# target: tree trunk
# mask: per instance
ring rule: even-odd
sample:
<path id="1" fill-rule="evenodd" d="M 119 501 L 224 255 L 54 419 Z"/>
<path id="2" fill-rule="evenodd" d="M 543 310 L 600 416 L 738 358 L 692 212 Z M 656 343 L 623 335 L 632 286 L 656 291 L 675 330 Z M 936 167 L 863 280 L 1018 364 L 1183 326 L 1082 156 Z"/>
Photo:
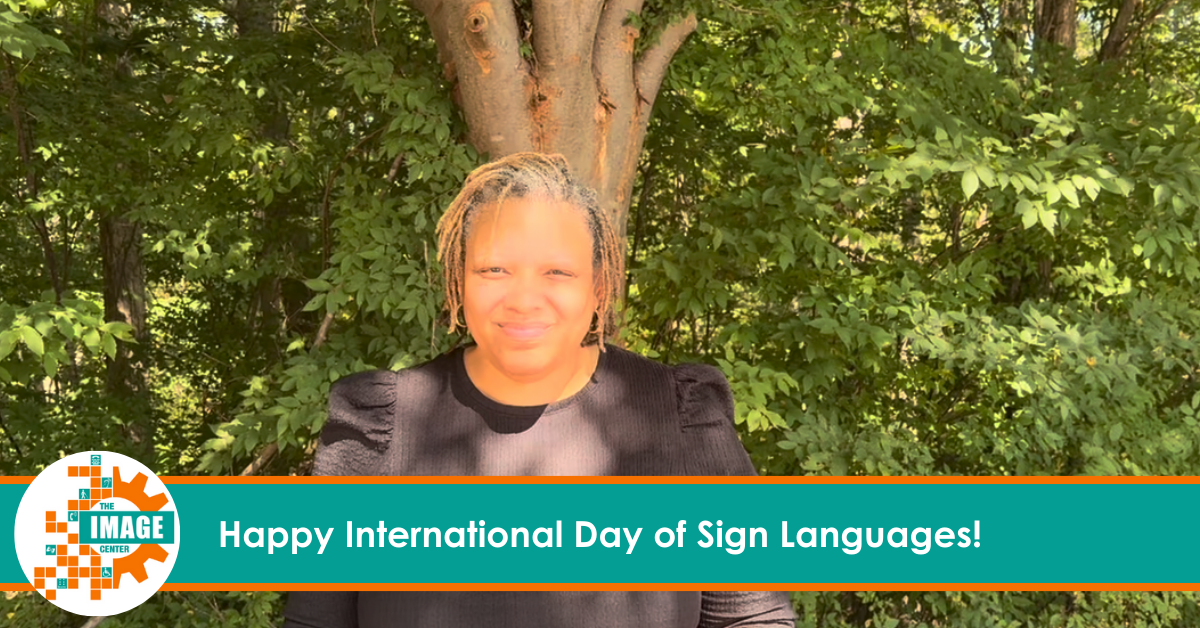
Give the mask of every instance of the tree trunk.
<path id="1" fill-rule="evenodd" d="M 528 15 L 520 15 L 515 3 L 505 0 L 412 0 L 430 24 L 448 80 L 455 84 L 456 97 L 469 126 L 469 141 L 477 150 L 493 159 L 518 151 L 562 153 L 580 178 L 594 188 L 624 243 L 631 192 L 652 107 L 671 57 L 697 24 L 692 14 L 664 28 L 656 43 L 635 59 L 635 45 L 640 33 L 628 16 L 641 14 L 642 0 L 587 0 L 569 3 L 563 0 L 532 0 Z M 530 23 L 531 58 L 522 55 L 522 23 Z"/>
<path id="2" fill-rule="evenodd" d="M 121 403 L 120 410 L 128 421 L 126 433 L 147 464 L 152 464 L 155 424 L 149 402 L 145 376 L 145 348 L 148 342 L 145 271 L 141 247 L 141 225 L 127 217 L 128 208 L 111 207 L 100 217 L 100 245 L 104 283 L 103 292 L 105 320 L 130 324 L 136 344 L 118 343 L 115 354 L 108 361 L 106 377 L 106 391 Z M 97 2 L 95 6 L 98 27 L 117 40 L 127 39 L 131 34 L 130 5 L 124 2 Z M 113 74 L 124 80 L 133 80 L 134 74 L 129 55 L 122 53 L 115 57 L 105 60 Z M 118 157 L 117 168 L 123 167 Z"/>
<path id="3" fill-rule="evenodd" d="M 1024 47 L 1029 34 L 1029 0 L 1000 0 L 998 26 L 998 32 L 1000 36 L 1014 43 L 1020 49 Z"/>
<path id="4" fill-rule="evenodd" d="M 133 327 L 133 335 L 140 345 L 144 345 L 147 337 L 146 318 L 145 273 L 141 250 L 141 227 L 138 223 L 117 215 L 110 215 L 100 220 L 100 240 L 104 278 L 104 298 L 105 320 L 125 323 Z M 133 354 L 140 351 L 140 347 L 119 342 L 115 357 L 110 360 L 107 376 L 108 392 L 123 396 L 135 396 L 144 392 L 145 384 L 140 364 Z"/>
<path id="5" fill-rule="evenodd" d="M 291 194 L 280 194 L 255 214 L 261 236 L 255 239 L 264 243 L 258 258 L 265 261 L 275 257 L 287 260 L 285 267 L 295 267 L 298 252 L 309 250 L 308 234 L 298 224 L 303 217 L 304 205 L 295 201 Z M 274 333 L 286 334 L 293 326 L 291 315 L 301 310 L 308 299 L 307 291 L 285 291 L 285 277 L 276 272 L 262 276 L 256 287 L 251 308 L 251 316 L 257 324 Z M 228 12 L 234 23 L 237 37 L 244 40 L 269 39 L 276 36 L 276 25 L 279 9 L 277 0 L 233 0 Z M 256 100 L 256 128 L 253 133 L 260 139 L 278 147 L 289 143 L 291 123 L 285 100 L 278 89 L 269 89 L 263 98 Z"/>
<path id="6" fill-rule="evenodd" d="M 1054 44 L 1073 54 L 1076 48 L 1077 16 L 1077 0 L 1035 0 L 1035 38 L 1038 42 Z"/>

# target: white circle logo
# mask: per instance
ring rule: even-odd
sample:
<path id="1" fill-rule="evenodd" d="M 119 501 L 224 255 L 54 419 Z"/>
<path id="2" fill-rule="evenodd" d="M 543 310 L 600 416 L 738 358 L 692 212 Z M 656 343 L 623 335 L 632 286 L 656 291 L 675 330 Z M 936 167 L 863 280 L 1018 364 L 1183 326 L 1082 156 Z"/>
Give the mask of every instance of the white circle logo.
<path id="1" fill-rule="evenodd" d="M 15 525 L 15 548 L 25 576 L 37 591 L 60 608 L 81 615 L 106 616 L 120 614 L 143 603 L 165 583 L 178 555 L 180 525 L 174 502 L 164 484 L 146 466 L 122 454 L 101 451 L 71 454 L 46 468 L 28 487 L 18 508 Z"/>

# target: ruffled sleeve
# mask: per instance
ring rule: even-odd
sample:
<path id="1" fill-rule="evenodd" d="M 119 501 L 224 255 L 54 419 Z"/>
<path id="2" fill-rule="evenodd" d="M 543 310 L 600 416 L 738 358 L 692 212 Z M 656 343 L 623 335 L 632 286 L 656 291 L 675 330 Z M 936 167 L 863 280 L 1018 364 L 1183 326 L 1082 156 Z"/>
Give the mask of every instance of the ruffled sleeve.
<path id="1" fill-rule="evenodd" d="M 331 388 L 327 422 L 322 430 L 312 475 L 378 475 L 392 436 L 395 405 L 395 373 L 388 371 L 369 371 L 347 376 L 337 381 Z"/>
<path id="2" fill-rule="evenodd" d="M 321 432 L 312 474 L 330 476 L 367 476 L 378 475 L 392 436 L 395 407 L 395 373 L 388 371 L 370 371 L 350 375 L 339 380 L 331 387 L 327 421 Z M 289 594 L 284 613 L 283 628 L 358 628 L 357 592 L 347 591 L 322 592 L 314 591 L 297 591 Z"/>
<path id="3" fill-rule="evenodd" d="M 756 475 L 756 471 L 741 443 L 734 425 L 734 407 L 731 389 L 724 375 L 715 367 L 698 364 L 684 364 L 673 368 L 681 430 L 687 450 L 685 460 L 686 474 L 719 476 Z"/>

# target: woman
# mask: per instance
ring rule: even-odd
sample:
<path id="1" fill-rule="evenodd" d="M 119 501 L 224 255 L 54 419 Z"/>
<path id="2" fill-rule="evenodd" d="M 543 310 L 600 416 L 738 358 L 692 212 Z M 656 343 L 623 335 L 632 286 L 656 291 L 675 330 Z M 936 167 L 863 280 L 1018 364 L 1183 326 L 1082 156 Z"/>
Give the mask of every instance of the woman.
<path id="1" fill-rule="evenodd" d="M 476 169 L 439 223 L 438 257 L 443 266 L 451 333 L 465 326 L 474 342 L 411 369 L 361 373 L 339 380 L 332 389 L 328 422 L 322 433 L 314 471 L 318 475 L 754 475 L 754 470 L 734 430 L 731 391 L 721 372 L 700 364 L 668 367 L 603 342 L 611 334 L 622 268 L 619 244 L 593 192 L 573 181 L 564 158 L 523 152 Z M 771 592 L 406 592 L 314 593 L 292 593 L 285 615 L 285 627 L 382 627 L 539 626 L 600 627 L 793 626 L 794 620 L 786 594 Z"/>

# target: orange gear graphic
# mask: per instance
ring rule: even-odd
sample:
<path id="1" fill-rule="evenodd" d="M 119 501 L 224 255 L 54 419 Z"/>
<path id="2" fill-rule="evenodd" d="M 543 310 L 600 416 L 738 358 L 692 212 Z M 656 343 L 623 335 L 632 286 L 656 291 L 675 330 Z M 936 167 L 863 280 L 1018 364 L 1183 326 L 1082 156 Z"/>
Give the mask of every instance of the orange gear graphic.
<path id="1" fill-rule="evenodd" d="M 132 503 L 141 511 L 158 511 L 169 502 L 165 492 L 152 496 L 146 495 L 145 488 L 148 478 L 140 472 L 129 483 L 121 480 L 119 468 L 113 467 L 113 497 L 124 499 Z M 114 588 L 119 585 L 122 574 L 129 573 L 140 583 L 146 580 L 145 561 L 150 560 L 164 563 L 170 554 L 158 544 L 144 544 L 129 555 L 113 559 L 113 580 Z"/>
<path id="2" fill-rule="evenodd" d="M 165 492 L 152 497 L 147 495 L 145 491 L 145 487 L 148 477 L 139 472 L 129 483 L 121 480 L 119 468 L 113 467 L 113 497 L 120 498 L 130 501 L 141 511 L 158 511 L 169 502 Z"/>

